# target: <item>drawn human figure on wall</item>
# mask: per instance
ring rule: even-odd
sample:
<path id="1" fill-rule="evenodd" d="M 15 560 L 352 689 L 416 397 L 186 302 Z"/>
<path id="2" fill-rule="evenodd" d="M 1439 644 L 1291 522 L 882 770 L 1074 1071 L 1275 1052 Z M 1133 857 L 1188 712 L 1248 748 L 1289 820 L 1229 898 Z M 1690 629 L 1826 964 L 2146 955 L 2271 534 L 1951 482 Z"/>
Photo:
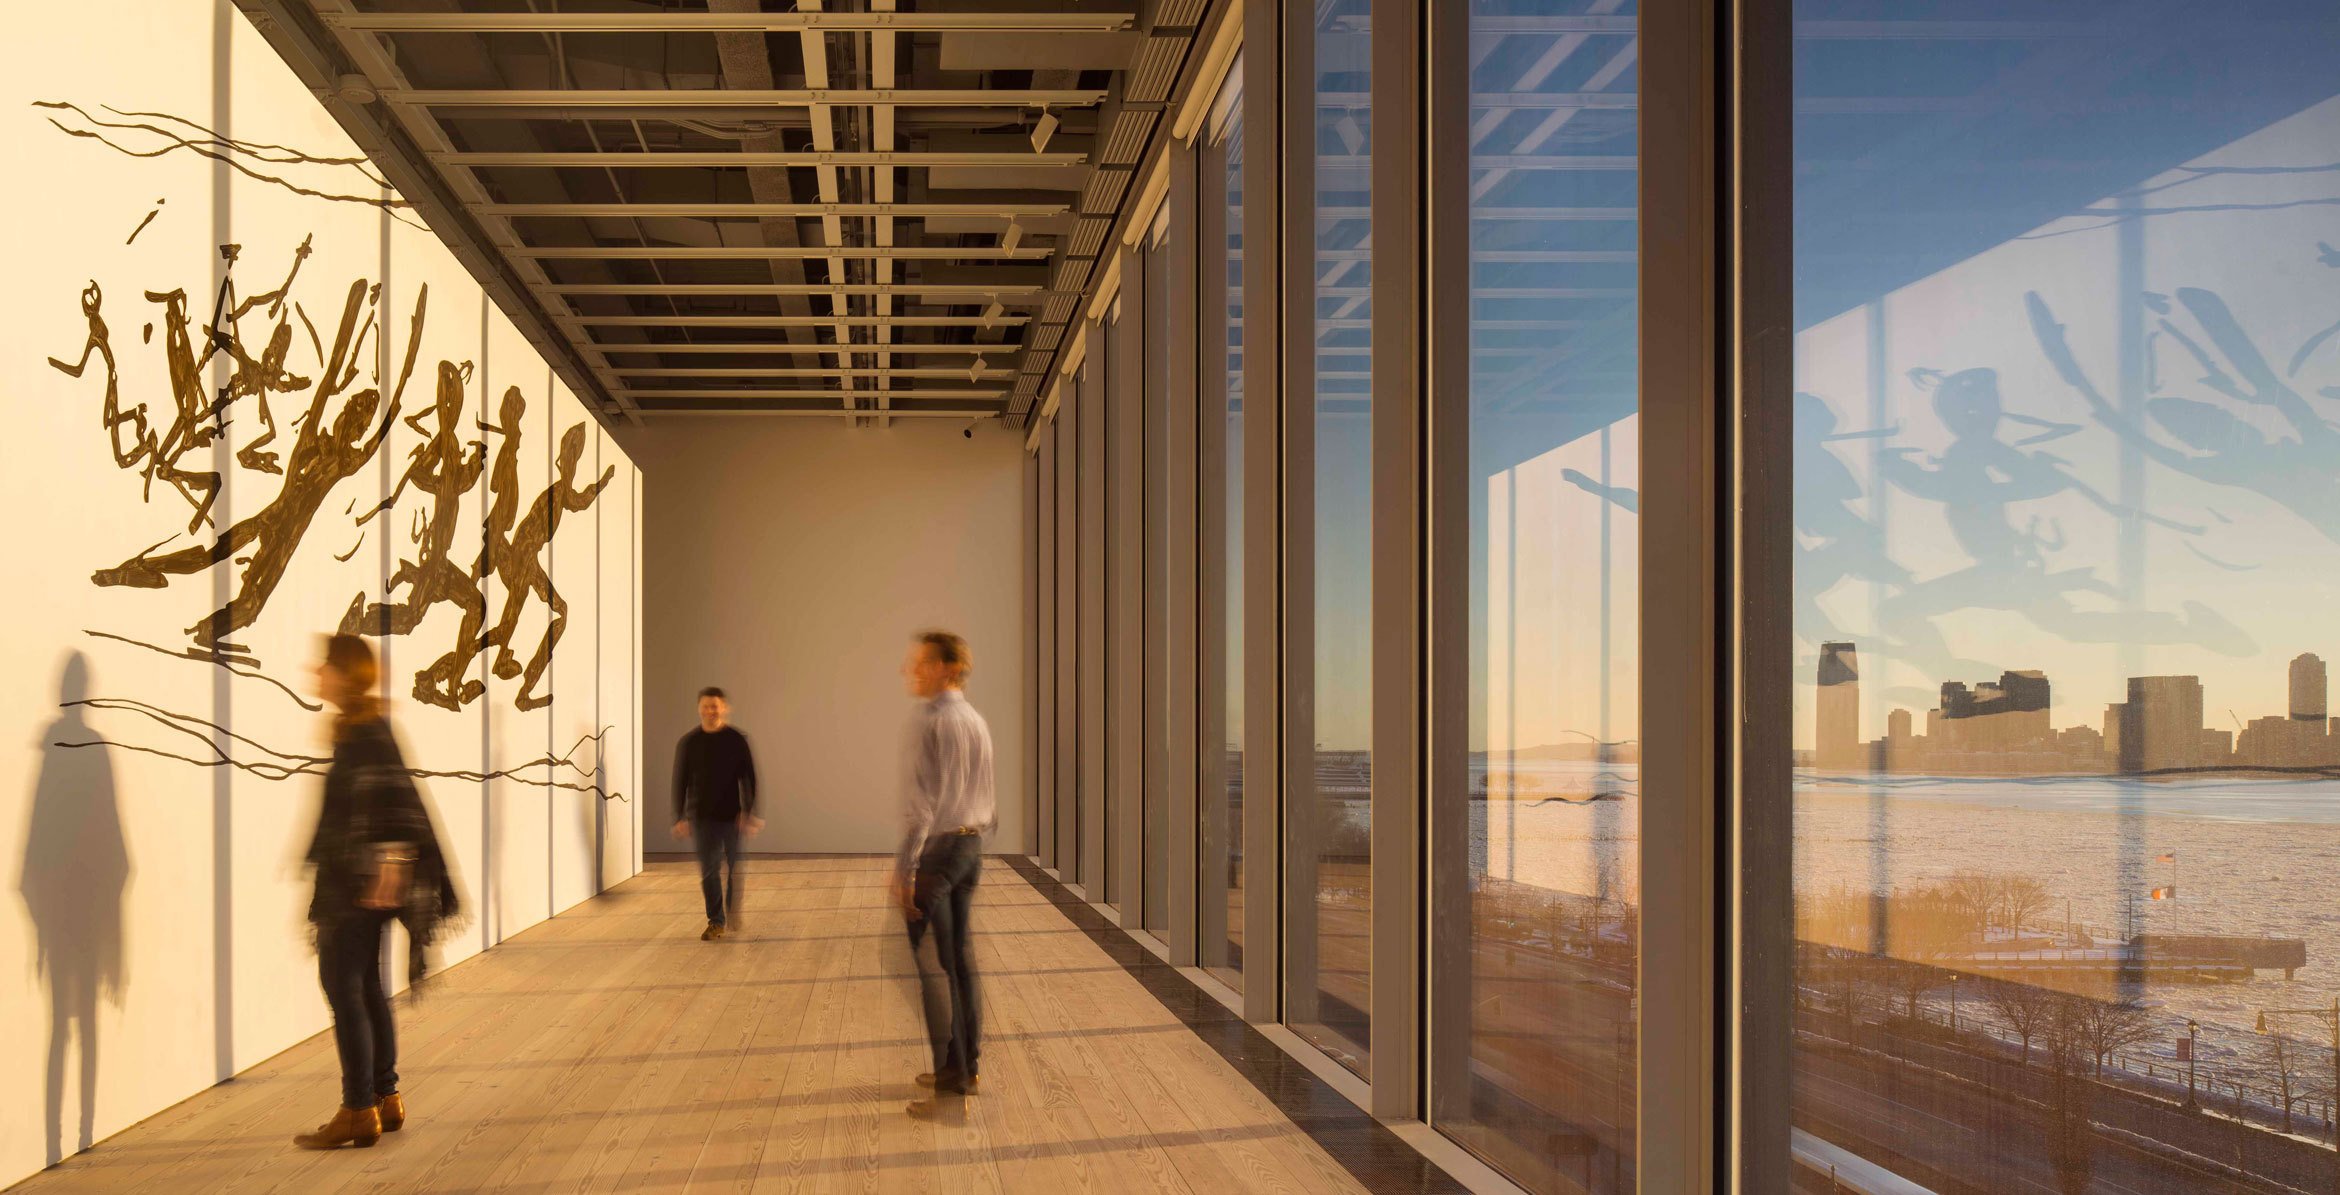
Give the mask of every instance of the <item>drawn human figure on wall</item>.
<path id="1" fill-rule="evenodd" d="M 74 380 L 83 377 L 93 355 L 100 359 L 104 367 L 105 389 L 101 419 L 108 435 L 114 461 L 119 468 L 130 469 L 151 456 L 159 445 L 146 421 L 146 407 L 142 402 L 126 410 L 121 405 L 119 364 L 111 345 L 111 333 L 103 314 L 104 295 L 100 284 L 93 278 L 80 294 L 80 306 L 89 330 L 79 357 L 70 364 L 54 356 L 47 359 L 51 366 Z M 129 446 L 123 443 L 124 428 L 131 428 Z"/>
<path id="2" fill-rule="evenodd" d="M 476 575 L 451 557 L 460 526 L 462 498 L 478 484 L 485 467 L 485 442 L 470 440 L 467 453 L 461 426 L 466 387 L 473 373 L 472 363 L 439 362 L 433 432 L 411 452 L 408 467 L 389 496 L 358 519 L 360 527 L 391 510 L 410 485 L 430 496 L 433 506 L 418 518 L 415 558 L 401 560 L 384 588 L 388 592 L 406 589 L 405 601 L 368 603 L 363 592 L 354 598 L 338 629 L 346 634 L 407 635 L 415 631 L 435 604 L 453 604 L 463 612 L 456 643 L 476 644 L 486 620 L 486 602 Z M 481 695 L 485 685 L 462 674 L 474 652 L 460 647 L 415 676 L 415 699 L 454 711 Z M 422 412 L 405 421 L 417 432 L 424 431 Z"/>
<path id="3" fill-rule="evenodd" d="M 579 423 L 565 432 L 560 444 L 554 478 L 497 552 L 497 576 L 505 595 L 501 619 L 482 644 L 498 648 L 494 671 L 501 679 L 525 678 L 514 704 L 524 712 L 550 704 L 550 696 L 534 692 L 565 628 L 568 606 L 551 581 L 542 559 L 565 513 L 586 511 L 615 477 L 614 466 L 608 467 L 594 483 L 581 489 L 575 485 L 576 471 L 585 442 L 585 424 Z M 542 639 L 523 670 L 510 645 L 520 618 L 531 596 L 546 604 L 549 619 Z"/>
<path id="4" fill-rule="evenodd" d="M 80 358 L 71 363 L 49 357 L 50 366 L 78 380 L 96 355 L 107 371 L 103 418 L 117 467 L 128 469 L 144 464 L 142 497 L 150 499 L 157 478 L 181 494 L 193 509 L 186 532 L 194 534 L 207 524 L 223 482 L 218 471 L 184 466 L 187 455 L 204 450 L 225 434 L 228 407 L 248 396 L 257 406 L 263 433 L 237 452 L 243 467 L 266 473 L 280 473 L 275 454 L 266 450 L 277 434 L 267 397 L 272 392 L 295 393 L 310 383 L 285 367 L 293 342 L 286 299 L 303 263 L 313 252 L 311 240 L 303 240 L 283 281 L 276 289 L 238 300 L 232 268 L 240 253 L 239 244 L 219 247 L 227 265 L 208 324 L 196 334 L 184 289 L 145 292 L 145 298 L 163 307 L 164 347 L 173 411 L 159 435 L 149 421 L 147 403 L 124 409 L 120 393 L 120 372 L 103 312 L 104 292 L 94 279 L 85 287 L 80 301 L 89 330 Z M 240 326 L 245 316 L 263 307 L 275 323 L 257 356 L 248 350 Z M 215 357 L 224 354 L 233 366 L 226 384 L 214 399 L 203 378 Z"/>
<path id="5" fill-rule="evenodd" d="M 237 593 L 221 609 L 188 630 L 197 647 L 209 650 L 222 646 L 226 635 L 250 626 L 262 611 L 331 490 L 360 471 L 387 436 L 417 352 L 427 301 L 427 287 L 418 293 L 404 361 L 385 411 L 379 388 L 360 389 L 343 402 L 329 428 L 325 423 L 328 406 L 343 394 L 358 375 L 372 308 L 380 293 L 360 279 L 350 285 L 334 345 L 307 412 L 298 420 L 280 491 L 265 507 L 233 525 L 208 546 L 200 544 L 156 556 L 151 548 L 114 567 L 97 570 L 92 579 L 97 585 L 163 588 L 171 576 L 198 574 L 251 548 Z"/>

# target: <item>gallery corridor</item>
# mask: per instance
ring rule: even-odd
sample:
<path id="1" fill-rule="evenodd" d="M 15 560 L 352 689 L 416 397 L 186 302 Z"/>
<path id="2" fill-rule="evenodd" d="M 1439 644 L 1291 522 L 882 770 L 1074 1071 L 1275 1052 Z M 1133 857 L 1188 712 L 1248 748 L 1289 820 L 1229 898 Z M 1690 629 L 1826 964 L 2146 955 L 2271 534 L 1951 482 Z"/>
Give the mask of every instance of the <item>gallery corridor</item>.
<path id="1" fill-rule="evenodd" d="M 695 869 L 665 862 L 443 974 L 402 1000 L 402 1048 L 414 1123 L 362 1155 L 286 1150 L 285 1127 L 309 1115 L 336 1068 L 330 1033 L 318 1035 L 18 1185 L 20 1192 L 167 1190 L 181 1193 L 324 1190 L 1034 1192 L 1419 1191 L 1455 1189 L 1408 1148 L 1036 869 L 995 859 L 982 880 L 976 941 L 988 1000 L 985 1086 L 959 1117 L 924 1123 L 900 1115 L 923 1062 L 912 965 L 877 857 L 752 860 L 743 931 L 703 944 Z"/>
<path id="2" fill-rule="evenodd" d="M 79 0 L 10 5 L 15 53 L 0 88 L 9 284 L 0 290 L 0 505 L 11 531 L 0 626 L 0 1191 L 1439 1192 L 1497 1195 L 2340 1194 L 2340 728 L 2331 675 L 2340 655 L 2340 0 Z M 749 855 L 740 920 L 698 870 Z"/>

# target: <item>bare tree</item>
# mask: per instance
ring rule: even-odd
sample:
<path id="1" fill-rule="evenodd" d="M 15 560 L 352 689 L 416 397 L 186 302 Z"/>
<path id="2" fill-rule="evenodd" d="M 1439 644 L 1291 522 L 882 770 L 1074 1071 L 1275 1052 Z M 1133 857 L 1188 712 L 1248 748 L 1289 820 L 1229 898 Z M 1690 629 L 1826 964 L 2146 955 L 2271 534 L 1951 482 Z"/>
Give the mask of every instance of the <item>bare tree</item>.
<path id="1" fill-rule="evenodd" d="M 1864 950 L 1869 948 L 1870 905 L 1867 896 L 1855 896 L 1841 884 L 1824 893 L 1799 893 L 1796 899 L 1796 934 L 1800 940 L 1834 948 Z"/>
<path id="2" fill-rule="evenodd" d="M 2334 1058 L 2331 1050 L 2295 1042 L 2289 1048 L 2292 1052 L 2303 1055 L 2305 1063 L 2297 1088 L 2299 1099 L 2304 1102 L 2320 1103 L 2329 1128 L 2340 1128 L 2340 1107 L 2335 1107 L 2335 1096 L 2340 1094 L 2335 1088 Z"/>
<path id="3" fill-rule="evenodd" d="M 2044 1030 L 2055 1009 L 2055 1002 L 2059 995 L 2051 990 L 2013 981 L 1991 980 L 1983 985 L 1983 1001 L 2021 1040 L 2023 1064 L 2029 1065 L 2031 1041 Z"/>
<path id="4" fill-rule="evenodd" d="M 2262 1071 L 2274 1084 L 2282 1110 L 2284 1132 L 2293 1131 L 2293 1111 L 2297 1103 L 2310 1097 L 2315 1078 L 2313 1070 L 2322 1070 L 2311 1060 L 2308 1048 L 2279 1034 L 2270 1034 L 2261 1038 L 2257 1061 Z"/>
<path id="5" fill-rule="evenodd" d="M 2000 877 L 1997 884 L 1997 901 L 2002 925 L 2018 936 L 2027 921 L 2049 908 L 2052 903 L 2052 895 L 2042 883 L 2030 876 L 2009 875 Z"/>
<path id="6" fill-rule="evenodd" d="M 1904 999 L 1904 1015 L 1915 1020 L 1919 998 L 1947 981 L 1939 963 L 1966 950 L 1973 941 L 1968 914 L 1948 887 L 1939 885 L 1907 893 L 1895 893 L 1888 905 L 1890 955 L 1898 964 L 1891 969 L 1890 980 Z"/>
<path id="7" fill-rule="evenodd" d="M 2106 1058 L 2114 1052 L 2150 1039 L 2156 1034 L 2155 1016 L 2138 1001 L 2107 998 L 2101 995 L 2074 995 L 2075 1005 L 2071 1012 L 2080 1043 L 2094 1056 L 2094 1076 L 2101 1079 Z"/>
<path id="8" fill-rule="evenodd" d="M 1845 951 L 1829 951 L 1820 956 L 1826 960 L 1821 967 L 1818 978 L 1828 1001 L 1834 1004 L 1838 1013 L 1848 1021 L 1857 1023 L 1868 1006 L 1874 989 L 1878 961 L 1869 956 Z"/>
<path id="9" fill-rule="evenodd" d="M 2062 1195 L 2085 1195 L 2093 1178 L 2094 1128 L 2091 1119 L 2095 1082 L 2087 1073 L 2091 1049 L 2086 1032 L 2090 999 L 2035 988 L 2043 994 L 2040 1030 L 2049 1066 L 2046 1137 Z"/>
<path id="10" fill-rule="evenodd" d="M 1961 872 L 1952 876 L 1940 886 L 1949 901 L 1964 914 L 1978 936 L 1987 937 L 1994 909 L 1998 903 L 1998 886 L 1993 877 L 1979 872 Z"/>

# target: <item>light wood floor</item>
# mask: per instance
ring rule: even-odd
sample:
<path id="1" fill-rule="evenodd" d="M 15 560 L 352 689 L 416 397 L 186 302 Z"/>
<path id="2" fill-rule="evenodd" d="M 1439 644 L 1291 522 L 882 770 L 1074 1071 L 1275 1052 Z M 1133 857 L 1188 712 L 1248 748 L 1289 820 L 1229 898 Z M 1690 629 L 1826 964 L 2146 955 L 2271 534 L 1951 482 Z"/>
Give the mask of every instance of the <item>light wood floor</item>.
<path id="1" fill-rule="evenodd" d="M 695 868 L 667 863 L 438 977 L 417 1006 L 400 1000 L 403 1084 L 413 1120 L 370 1150 L 299 1152 L 288 1138 L 324 1120 L 337 1102 L 337 1067 L 329 1033 L 310 1040 L 21 1184 L 21 1191 L 626 1191 L 687 1189 L 892 1192 L 1361 1191 L 1353 1178 L 1004 863 L 987 864 L 975 919 L 987 1024 L 983 1091 L 956 1120 L 926 1124 L 903 1114 L 925 1056 L 910 955 L 884 898 L 882 860 L 821 858 L 751 862 L 744 932 L 715 944 L 695 940 L 702 923 Z"/>

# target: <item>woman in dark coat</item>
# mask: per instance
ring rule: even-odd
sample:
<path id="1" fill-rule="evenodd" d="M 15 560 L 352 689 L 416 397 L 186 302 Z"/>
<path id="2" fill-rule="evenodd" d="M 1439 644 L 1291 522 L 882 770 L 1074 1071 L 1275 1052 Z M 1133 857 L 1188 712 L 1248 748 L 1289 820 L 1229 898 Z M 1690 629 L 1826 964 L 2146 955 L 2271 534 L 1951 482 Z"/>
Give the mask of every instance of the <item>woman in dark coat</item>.
<path id="1" fill-rule="evenodd" d="M 307 856 L 316 880 L 309 915 L 316 936 L 321 984 L 332 1011 L 343 1080 L 342 1104 L 331 1121 L 294 1139 L 303 1148 L 369 1147 L 404 1124 L 405 1108 L 397 1087 L 395 1027 L 383 981 L 382 946 L 385 929 L 393 919 L 406 925 L 411 949 L 410 982 L 421 980 L 423 952 L 458 910 L 458 899 L 450 869 L 378 698 L 378 665 L 371 647 L 355 635 L 328 636 L 317 674 L 320 695 L 335 708 L 334 749 L 316 829 Z"/>

